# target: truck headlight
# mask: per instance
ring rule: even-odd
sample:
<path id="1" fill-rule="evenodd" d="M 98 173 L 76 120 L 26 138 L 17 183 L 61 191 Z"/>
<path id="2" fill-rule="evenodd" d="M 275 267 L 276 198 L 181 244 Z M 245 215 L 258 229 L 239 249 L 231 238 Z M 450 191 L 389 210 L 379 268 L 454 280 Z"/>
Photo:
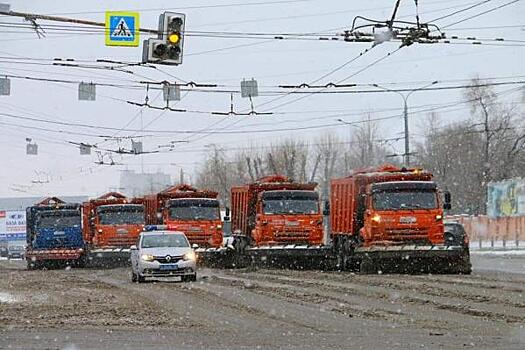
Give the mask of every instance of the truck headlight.
<path id="1" fill-rule="evenodd" d="M 152 255 L 148 254 L 144 254 L 141 256 L 142 260 L 147 261 L 152 261 L 156 258 Z"/>
<path id="2" fill-rule="evenodd" d="M 194 251 L 190 251 L 192 252 L 189 252 L 185 254 L 184 253 L 183 260 L 188 261 L 196 261 L 196 255 Z"/>
<path id="3" fill-rule="evenodd" d="M 372 221 L 376 223 L 380 223 L 381 221 L 381 216 L 377 214 L 375 214 L 371 219 Z"/>

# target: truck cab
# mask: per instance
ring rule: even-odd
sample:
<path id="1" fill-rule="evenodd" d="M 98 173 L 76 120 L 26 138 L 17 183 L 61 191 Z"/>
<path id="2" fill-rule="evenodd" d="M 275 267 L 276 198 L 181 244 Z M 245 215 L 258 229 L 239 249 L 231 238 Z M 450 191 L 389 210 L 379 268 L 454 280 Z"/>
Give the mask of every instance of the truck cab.
<path id="1" fill-rule="evenodd" d="M 84 238 L 88 246 L 91 257 L 117 259 L 127 259 L 129 256 L 129 247 L 134 244 L 138 236 L 145 226 L 145 212 L 142 200 L 138 199 L 130 199 L 119 193 L 115 192 L 111 192 L 99 197 L 88 201 L 83 204 L 83 228 Z"/>
<path id="2" fill-rule="evenodd" d="M 26 258 L 31 268 L 35 262 L 44 263 L 52 261 L 72 261 L 80 259 L 84 254 L 84 250 L 85 246 L 82 234 L 81 223 L 81 213 L 80 204 L 74 203 L 66 203 L 56 197 L 44 199 L 45 200 L 33 206 L 27 208 L 26 213 Z"/>
<path id="3" fill-rule="evenodd" d="M 272 175 L 261 178 L 254 182 L 244 185 L 233 187 L 231 191 L 232 219 L 232 229 L 239 247 L 249 245 L 257 247 L 272 245 L 319 245 L 323 243 L 323 220 L 320 212 L 319 197 L 315 190 L 317 183 L 301 183 L 295 182 L 285 176 L 279 175 Z"/>
<path id="4" fill-rule="evenodd" d="M 220 247 L 223 242 L 222 224 L 219 201 L 214 198 L 178 198 L 168 200 L 163 211 L 163 221 L 169 230 L 180 231 L 186 235 L 192 245 L 196 244 L 200 247 Z"/>
<path id="5" fill-rule="evenodd" d="M 252 232 L 252 236 L 256 242 L 262 242 L 272 244 L 320 244 L 323 238 L 322 225 L 322 217 L 319 206 L 319 196 L 317 192 L 310 190 L 270 190 L 258 194 L 257 209 L 255 226 Z"/>
<path id="6" fill-rule="evenodd" d="M 379 245 L 402 244 L 411 243 L 409 244 L 432 245 L 443 244 L 443 211 L 440 196 L 435 182 L 429 181 L 391 181 L 387 182 L 373 183 L 368 185 L 366 191 L 364 219 L 364 224 L 360 231 L 360 235 L 364 242 L 364 247 L 373 243 Z"/>

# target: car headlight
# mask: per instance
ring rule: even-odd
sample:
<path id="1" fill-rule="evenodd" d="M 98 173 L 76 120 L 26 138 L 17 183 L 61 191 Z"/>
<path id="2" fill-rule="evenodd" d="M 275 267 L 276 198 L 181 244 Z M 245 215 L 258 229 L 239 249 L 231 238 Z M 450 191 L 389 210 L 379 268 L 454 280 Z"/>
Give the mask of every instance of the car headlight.
<path id="1" fill-rule="evenodd" d="M 141 256 L 142 260 L 147 261 L 152 261 L 156 258 L 152 255 L 148 254 L 144 254 Z"/>
<path id="2" fill-rule="evenodd" d="M 183 260 L 188 261 L 196 261 L 196 255 L 194 251 L 190 251 L 192 252 L 189 252 L 185 254 L 184 253 Z"/>

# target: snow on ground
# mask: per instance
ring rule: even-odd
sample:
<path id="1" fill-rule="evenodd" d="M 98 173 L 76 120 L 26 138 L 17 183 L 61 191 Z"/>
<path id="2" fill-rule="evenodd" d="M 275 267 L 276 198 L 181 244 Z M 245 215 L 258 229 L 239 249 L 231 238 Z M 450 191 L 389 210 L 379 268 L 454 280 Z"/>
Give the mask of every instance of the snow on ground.
<path id="1" fill-rule="evenodd" d="M 19 301 L 19 298 L 18 298 L 12 294 L 7 292 L 1 292 L 0 290 L 0 303 L 14 303 Z"/>
<path id="2" fill-rule="evenodd" d="M 488 255 L 507 256 L 511 256 L 509 255 L 516 256 L 525 256 L 525 249 L 509 249 L 507 250 L 470 250 L 471 254 L 482 255 Z"/>

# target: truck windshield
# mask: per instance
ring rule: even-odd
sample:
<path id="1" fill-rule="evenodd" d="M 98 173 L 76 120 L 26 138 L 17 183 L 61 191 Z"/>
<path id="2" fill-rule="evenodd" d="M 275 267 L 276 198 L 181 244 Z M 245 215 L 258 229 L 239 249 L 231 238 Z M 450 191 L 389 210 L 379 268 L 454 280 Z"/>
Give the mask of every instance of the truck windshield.
<path id="1" fill-rule="evenodd" d="M 169 218 L 176 220 L 220 220 L 220 216 L 219 203 L 214 200 L 184 200 L 173 200 L 168 204 L 169 210 Z"/>
<path id="2" fill-rule="evenodd" d="M 420 191 L 405 190 L 401 191 L 384 191 L 373 193 L 373 205 L 375 210 L 383 210 L 424 209 L 433 209 L 437 208 L 437 196 L 435 191 Z"/>
<path id="3" fill-rule="evenodd" d="M 267 214 L 318 214 L 318 205 L 317 201 L 313 200 L 287 199 L 285 200 L 264 200 L 264 213 Z"/>
<path id="4" fill-rule="evenodd" d="M 143 224 L 145 220 L 144 217 L 144 207 L 141 205 L 112 205 L 109 207 L 105 207 L 103 206 L 98 208 L 99 223 L 103 225 L 112 225 L 135 224 Z"/>
<path id="5" fill-rule="evenodd" d="M 264 210 L 264 214 L 317 214 L 319 210 L 318 203 L 318 194 L 313 191 L 296 191 L 287 190 L 283 191 L 269 191 L 264 193 L 262 197 Z"/>
<path id="6" fill-rule="evenodd" d="M 158 235 L 146 235 L 142 238 L 142 242 L 141 247 L 143 248 L 166 247 L 189 247 L 189 243 L 185 237 L 179 234 L 160 234 Z"/>
<path id="7" fill-rule="evenodd" d="M 37 223 L 37 227 L 41 228 L 62 229 L 72 227 L 80 227 L 81 223 L 80 213 L 76 212 L 58 212 L 45 212 L 38 215 Z"/>

